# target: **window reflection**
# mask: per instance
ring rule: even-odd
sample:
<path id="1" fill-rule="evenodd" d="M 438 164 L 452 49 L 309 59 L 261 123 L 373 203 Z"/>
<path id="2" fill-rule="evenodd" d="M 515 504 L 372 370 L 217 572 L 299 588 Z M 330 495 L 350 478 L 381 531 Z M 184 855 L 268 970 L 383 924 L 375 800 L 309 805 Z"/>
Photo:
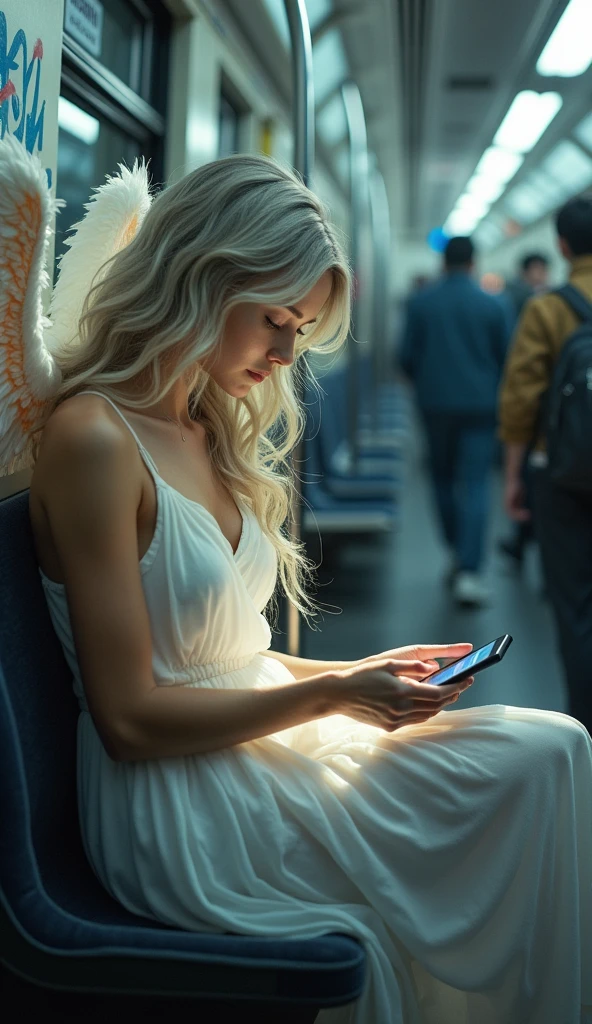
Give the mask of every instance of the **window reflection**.
<path id="1" fill-rule="evenodd" d="M 93 116 L 77 104 L 64 97 L 60 97 L 58 116 L 59 129 L 56 190 L 58 198 L 65 200 L 66 206 L 57 214 L 55 254 L 57 259 L 65 250 L 64 239 L 72 225 L 81 219 L 85 212 L 84 206 L 89 200 L 93 188 L 104 183 L 106 175 L 117 173 L 119 162 L 131 167 L 135 159 L 142 155 L 140 144 L 106 118 Z"/>

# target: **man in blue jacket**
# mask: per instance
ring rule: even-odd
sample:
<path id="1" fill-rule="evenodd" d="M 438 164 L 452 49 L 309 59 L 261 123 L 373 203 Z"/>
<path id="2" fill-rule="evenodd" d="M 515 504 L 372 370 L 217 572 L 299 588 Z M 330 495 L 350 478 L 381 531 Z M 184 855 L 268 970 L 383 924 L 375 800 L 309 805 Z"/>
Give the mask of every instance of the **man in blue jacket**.
<path id="1" fill-rule="evenodd" d="M 449 240 L 444 253 L 445 271 L 442 280 L 411 297 L 408 305 L 406 326 L 399 358 L 400 364 L 415 386 L 417 402 L 425 423 L 436 502 L 445 538 L 451 553 L 451 585 L 458 604 L 477 607 L 487 601 L 488 593 L 480 575 L 483 561 L 491 471 L 495 453 L 497 394 L 509 342 L 510 326 L 506 312 L 498 299 L 484 293 L 473 280 L 474 248 L 469 237 L 456 237 Z"/>

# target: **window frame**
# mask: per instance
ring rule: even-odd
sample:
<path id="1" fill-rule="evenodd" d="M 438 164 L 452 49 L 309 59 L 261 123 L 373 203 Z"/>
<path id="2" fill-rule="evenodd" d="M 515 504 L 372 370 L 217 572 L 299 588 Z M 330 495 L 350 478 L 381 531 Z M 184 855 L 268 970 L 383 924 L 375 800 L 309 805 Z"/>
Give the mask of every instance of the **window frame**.
<path id="1" fill-rule="evenodd" d="M 62 64 L 60 90 L 75 94 L 92 111 L 107 118 L 117 127 L 148 145 L 153 179 L 162 181 L 164 177 L 164 140 L 166 128 L 166 102 L 168 79 L 168 60 L 172 18 L 161 0 L 121 0 L 140 14 L 144 20 L 141 36 L 137 34 L 132 49 L 132 61 L 137 65 L 132 78 L 140 91 L 136 91 L 90 53 L 64 29 L 62 47 Z M 163 97 L 158 109 L 149 102 L 152 90 L 155 97 Z M 142 55 L 149 53 L 149 59 L 142 61 Z"/>

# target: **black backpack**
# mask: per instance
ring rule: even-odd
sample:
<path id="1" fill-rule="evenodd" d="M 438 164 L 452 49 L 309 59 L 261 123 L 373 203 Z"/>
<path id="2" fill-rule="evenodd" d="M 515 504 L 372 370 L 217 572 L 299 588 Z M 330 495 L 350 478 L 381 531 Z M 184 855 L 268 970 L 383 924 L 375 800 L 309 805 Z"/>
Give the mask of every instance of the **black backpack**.
<path id="1" fill-rule="evenodd" d="M 547 440 L 549 478 L 556 485 L 571 490 L 581 492 L 592 492 L 592 305 L 578 289 L 570 284 L 554 292 L 563 298 L 582 322 L 566 341 L 556 364 L 547 396 L 546 436 Z"/>

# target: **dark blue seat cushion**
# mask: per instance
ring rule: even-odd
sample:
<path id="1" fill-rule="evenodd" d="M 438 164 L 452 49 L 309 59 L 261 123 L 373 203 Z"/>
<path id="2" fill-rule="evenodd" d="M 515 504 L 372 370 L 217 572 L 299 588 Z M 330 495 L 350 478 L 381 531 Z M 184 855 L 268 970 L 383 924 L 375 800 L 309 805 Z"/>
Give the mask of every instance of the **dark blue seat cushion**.
<path id="1" fill-rule="evenodd" d="M 130 914 L 103 889 L 86 860 L 78 826 L 76 783 L 76 732 L 78 713 L 69 671 L 51 624 L 36 566 L 26 491 L 0 503 L 0 822 L 0 957 L 14 968 L 41 982 L 110 991 L 181 991 L 225 998 L 247 995 L 331 1005 L 350 1002 L 362 991 L 365 957 L 361 944 L 347 935 L 329 935 L 313 940 L 283 940 L 185 932 Z"/>

